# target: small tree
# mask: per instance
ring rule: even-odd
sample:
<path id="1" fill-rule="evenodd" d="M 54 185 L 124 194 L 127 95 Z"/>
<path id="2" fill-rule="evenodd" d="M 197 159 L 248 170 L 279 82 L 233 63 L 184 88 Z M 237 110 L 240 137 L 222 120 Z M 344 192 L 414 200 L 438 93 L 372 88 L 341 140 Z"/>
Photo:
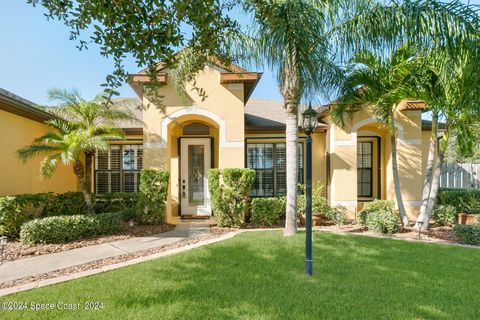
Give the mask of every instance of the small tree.
<path id="1" fill-rule="evenodd" d="M 39 155 L 45 155 L 40 166 L 40 177 L 44 179 L 51 178 L 60 163 L 67 165 L 72 165 L 74 174 L 78 178 L 81 191 L 83 192 L 89 213 L 94 214 L 91 196 L 91 176 L 93 156 L 98 151 L 107 151 L 109 141 L 123 138 L 123 131 L 116 126 L 119 121 L 139 121 L 130 111 L 117 109 L 107 104 L 108 100 L 104 95 L 97 96 L 94 100 L 89 102 L 83 99 L 77 90 L 70 90 L 50 89 L 48 95 L 50 100 L 61 102 L 58 106 L 50 110 L 58 117 L 44 123 L 53 130 L 34 140 L 32 144 L 16 151 L 19 157 L 24 162 Z M 83 164 L 82 157 L 86 160 Z"/>

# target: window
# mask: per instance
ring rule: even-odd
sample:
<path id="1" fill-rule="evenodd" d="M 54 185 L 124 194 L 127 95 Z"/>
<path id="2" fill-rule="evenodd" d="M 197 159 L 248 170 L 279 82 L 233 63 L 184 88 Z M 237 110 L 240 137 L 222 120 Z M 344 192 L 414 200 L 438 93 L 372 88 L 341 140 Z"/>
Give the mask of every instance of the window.
<path id="1" fill-rule="evenodd" d="M 247 167 L 255 170 L 256 177 L 251 196 L 263 197 L 278 196 L 286 195 L 286 147 L 285 143 L 247 143 Z M 298 182 L 303 184 L 303 174 L 304 170 L 303 161 L 303 144 L 299 142 L 297 151 L 298 161 Z"/>
<path id="2" fill-rule="evenodd" d="M 100 194 L 115 192 L 138 192 L 140 177 L 140 173 L 143 163 L 143 149 L 142 145 L 111 145 L 107 151 L 101 151 L 96 153 L 95 158 L 95 193 Z"/>
<path id="3" fill-rule="evenodd" d="M 373 142 L 358 142 L 357 147 L 357 192 L 359 197 L 372 197 L 373 185 L 372 181 L 373 175 L 372 167 L 373 157 Z"/>

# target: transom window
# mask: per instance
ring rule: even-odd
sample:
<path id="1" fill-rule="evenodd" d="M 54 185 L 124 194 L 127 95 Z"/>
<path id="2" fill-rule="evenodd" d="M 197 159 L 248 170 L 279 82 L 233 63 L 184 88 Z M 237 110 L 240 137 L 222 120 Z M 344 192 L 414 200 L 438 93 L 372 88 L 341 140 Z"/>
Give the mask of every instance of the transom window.
<path id="1" fill-rule="evenodd" d="M 372 197 L 373 189 L 373 185 L 372 181 L 373 177 L 373 170 L 372 166 L 373 160 L 373 144 L 370 140 L 366 142 L 358 142 L 357 147 L 357 192 L 359 197 Z"/>
<path id="2" fill-rule="evenodd" d="M 140 177 L 140 171 L 143 166 L 143 145 L 110 145 L 109 150 L 97 152 L 95 156 L 95 193 L 100 194 L 115 192 L 138 192 Z"/>
<path id="3" fill-rule="evenodd" d="M 285 143 L 247 143 L 247 167 L 255 170 L 256 177 L 253 189 L 250 195 L 259 197 L 282 196 L 286 194 L 286 147 Z M 299 143 L 297 148 L 298 174 L 298 182 L 303 183 L 304 168 L 303 163 L 303 143 Z"/>

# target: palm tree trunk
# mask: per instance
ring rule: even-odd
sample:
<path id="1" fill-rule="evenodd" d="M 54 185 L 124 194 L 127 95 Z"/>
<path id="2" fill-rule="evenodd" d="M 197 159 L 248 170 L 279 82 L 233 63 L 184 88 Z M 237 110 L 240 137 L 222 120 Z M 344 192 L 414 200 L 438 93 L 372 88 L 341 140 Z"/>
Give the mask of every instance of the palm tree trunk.
<path id="1" fill-rule="evenodd" d="M 426 172 L 424 180 L 424 184 L 422 194 L 422 203 L 420 209 L 420 213 L 418 217 L 417 221 L 423 222 L 421 226 L 417 223 L 415 227 L 418 231 L 421 227 L 421 232 L 427 229 L 430 221 L 430 217 L 426 213 L 432 187 L 433 179 L 433 169 L 436 164 L 435 157 L 437 146 L 438 122 L 438 114 L 434 111 L 432 118 L 432 130 L 430 138 L 428 158 L 427 163 Z"/>
<path id="2" fill-rule="evenodd" d="M 297 117 L 298 104 L 296 99 L 286 99 L 286 168 L 286 186 L 287 190 L 286 203 L 286 219 L 285 223 L 284 236 L 290 236 L 296 234 L 297 230 L 297 183 L 298 179 L 297 160 L 298 123 L 298 115 Z"/>
<path id="3" fill-rule="evenodd" d="M 85 178 L 83 191 L 87 208 L 89 214 L 94 214 L 94 212 L 91 194 L 91 180 L 92 162 L 93 154 L 89 152 L 85 152 Z"/>
<path id="4" fill-rule="evenodd" d="M 399 174 L 398 170 L 397 155 L 396 135 L 396 131 L 393 123 L 390 132 L 392 133 L 390 134 L 391 142 L 392 166 L 394 182 L 394 186 L 397 203 L 399 210 L 402 223 L 404 226 L 408 225 L 408 218 L 405 209 L 401 192 Z"/>
<path id="5" fill-rule="evenodd" d="M 73 170 L 79 181 L 80 189 L 81 187 L 81 192 L 83 193 L 87 210 L 89 214 L 94 214 L 93 206 L 90 192 L 89 191 L 88 186 L 89 184 L 86 177 L 87 175 L 86 170 L 87 172 L 87 168 L 85 168 L 84 168 L 83 164 L 80 160 L 76 160 L 73 165 Z M 86 167 L 87 167 L 87 163 L 90 168 L 91 168 L 91 157 L 89 162 L 87 155 L 86 157 Z"/>
<path id="6" fill-rule="evenodd" d="M 433 177 L 432 185 L 426 210 L 426 215 L 425 219 L 429 219 L 426 221 L 430 221 L 433 213 L 433 210 L 437 202 L 437 197 L 440 184 L 441 167 L 443 162 L 445 149 L 442 145 L 439 149 L 438 157 L 435 166 Z M 447 134 L 446 139 L 443 143 L 445 147 L 448 143 L 448 136 Z"/>

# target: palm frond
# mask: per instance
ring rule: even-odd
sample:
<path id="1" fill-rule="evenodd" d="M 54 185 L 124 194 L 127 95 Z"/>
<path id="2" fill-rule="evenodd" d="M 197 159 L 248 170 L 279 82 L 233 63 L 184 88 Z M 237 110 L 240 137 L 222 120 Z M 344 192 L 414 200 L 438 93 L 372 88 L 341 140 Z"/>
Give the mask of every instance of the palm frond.
<path id="1" fill-rule="evenodd" d="M 40 166 L 40 177 L 43 179 L 47 179 L 52 177 L 58 166 L 61 156 L 59 153 L 56 153 L 46 157 L 41 161 Z"/>
<path id="2" fill-rule="evenodd" d="M 25 162 L 29 159 L 44 154 L 48 154 L 54 152 L 58 152 L 62 149 L 57 146 L 38 143 L 34 143 L 34 144 L 22 148 L 18 150 L 17 149 L 17 154 L 21 161 Z"/>
<path id="3" fill-rule="evenodd" d="M 83 101 L 84 101 L 79 90 L 74 88 L 70 89 L 69 89 L 52 88 L 48 90 L 47 95 L 49 100 L 54 102 L 58 102 L 62 105 L 70 105 L 77 104 Z"/>

